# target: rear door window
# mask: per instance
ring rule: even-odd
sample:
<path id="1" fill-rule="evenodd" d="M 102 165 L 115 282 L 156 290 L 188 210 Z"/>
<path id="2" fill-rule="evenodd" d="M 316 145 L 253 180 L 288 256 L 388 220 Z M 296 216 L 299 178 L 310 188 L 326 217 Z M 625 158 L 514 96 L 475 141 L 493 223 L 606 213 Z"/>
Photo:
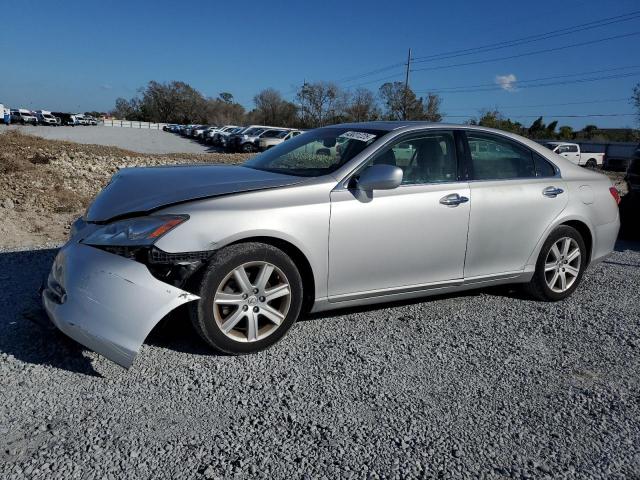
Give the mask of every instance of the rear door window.
<path id="1" fill-rule="evenodd" d="M 476 180 L 489 180 L 508 179 L 531 178 L 536 177 L 536 171 L 532 151 L 508 139 L 494 135 L 474 132 L 467 132 L 467 137 L 472 163 L 472 178 Z"/>

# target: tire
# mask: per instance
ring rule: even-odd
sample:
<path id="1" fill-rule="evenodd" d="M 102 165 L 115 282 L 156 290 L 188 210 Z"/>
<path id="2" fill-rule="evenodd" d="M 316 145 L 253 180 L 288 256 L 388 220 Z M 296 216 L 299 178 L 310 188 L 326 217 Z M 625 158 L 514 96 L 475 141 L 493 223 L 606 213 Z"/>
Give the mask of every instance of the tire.
<path id="1" fill-rule="evenodd" d="M 254 353 L 269 347 L 281 339 L 295 322 L 300 314 L 303 296 L 302 279 L 293 261 L 282 251 L 270 245 L 252 242 L 232 245 L 217 252 L 203 274 L 199 289 L 200 300 L 191 306 L 191 319 L 196 331 L 205 342 L 218 352 L 233 355 Z M 266 280 L 260 281 L 260 272 L 266 272 Z M 237 278 L 248 282 L 243 289 Z M 241 268 L 246 274 L 246 278 L 237 273 Z M 269 300 L 270 291 L 273 299 Z"/>
<path id="2" fill-rule="evenodd" d="M 544 301 L 557 301 L 565 299 L 573 293 L 581 281 L 587 262 L 587 252 L 583 238 L 577 230 L 571 227 L 563 225 L 553 230 L 543 245 L 536 263 L 536 269 L 530 283 L 526 285 L 527 292 L 536 299 Z M 579 249 L 579 257 L 571 259 L 576 248 Z M 558 250 L 559 257 L 552 250 L 555 246 Z M 564 247 L 568 242 L 568 257 Z M 555 264 L 555 268 L 550 270 L 551 264 Z M 562 283 L 562 277 L 565 277 L 565 284 Z M 573 273 L 577 268 L 577 273 Z"/>
<path id="3" fill-rule="evenodd" d="M 254 148 L 252 144 L 250 143 L 244 143 L 241 148 L 242 152 L 246 153 L 250 153 L 254 152 Z"/>
<path id="4" fill-rule="evenodd" d="M 595 159 L 590 159 L 586 162 L 585 166 L 586 168 L 591 169 L 596 169 L 597 165 L 597 163 Z"/>

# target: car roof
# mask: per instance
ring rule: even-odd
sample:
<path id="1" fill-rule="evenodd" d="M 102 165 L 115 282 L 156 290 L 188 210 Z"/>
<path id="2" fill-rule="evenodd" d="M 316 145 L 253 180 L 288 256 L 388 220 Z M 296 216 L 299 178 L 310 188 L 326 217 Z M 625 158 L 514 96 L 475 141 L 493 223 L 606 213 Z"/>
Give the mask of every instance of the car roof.
<path id="1" fill-rule="evenodd" d="M 431 127 L 436 126 L 440 128 L 458 128 L 462 125 L 450 124 L 446 124 L 437 122 L 417 121 L 366 121 L 368 122 L 346 123 L 329 125 L 329 127 L 363 128 L 368 129 L 372 129 L 386 131 L 391 131 L 406 127 L 418 127 L 422 126 L 427 127 Z"/>

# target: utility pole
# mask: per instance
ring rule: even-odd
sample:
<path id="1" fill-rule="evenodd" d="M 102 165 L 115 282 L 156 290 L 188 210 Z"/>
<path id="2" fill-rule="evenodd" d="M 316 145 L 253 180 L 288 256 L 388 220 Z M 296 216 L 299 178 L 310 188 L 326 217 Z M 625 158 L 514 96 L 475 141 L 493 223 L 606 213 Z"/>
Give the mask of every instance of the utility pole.
<path id="1" fill-rule="evenodd" d="M 408 94 L 407 96 L 409 85 L 409 78 L 411 58 L 411 48 L 409 48 L 406 66 L 405 85 L 403 95 L 404 99 L 403 104 L 403 120 L 407 119 L 407 112 L 408 104 L 407 106 L 408 98 Z"/>

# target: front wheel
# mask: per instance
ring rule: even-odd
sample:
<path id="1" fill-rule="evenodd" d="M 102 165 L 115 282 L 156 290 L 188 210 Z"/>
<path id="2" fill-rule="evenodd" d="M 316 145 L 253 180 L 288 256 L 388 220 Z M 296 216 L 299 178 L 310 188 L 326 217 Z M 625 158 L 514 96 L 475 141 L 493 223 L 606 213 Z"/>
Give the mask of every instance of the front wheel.
<path id="1" fill-rule="evenodd" d="M 254 146 L 250 143 L 246 143 L 242 145 L 242 151 L 245 153 L 250 153 L 254 152 Z"/>
<path id="2" fill-rule="evenodd" d="M 270 245 L 254 242 L 233 245 L 225 248 L 216 254 L 204 274 L 199 290 L 200 300 L 192 307 L 191 316 L 194 327 L 203 340 L 216 350 L 229 354 L 244 354 L 256 352 L 271 346 L 281 339 L 297 319 L 301 311 L 303 289 L 301 277 L 293 261 L 282 251 Z"/>
<path id="3" fill-rule="evenodd" d="M 580 282 L 587 263 L 587 253 L 584 241 L 579 232 L 570 226 L 560 226 L 551 233 L 544 244 L 537 260 L 535 273 L 527 287 L 528 292 L 535 298 L 545 301 L 558 301 L 568 297 L 576 289 Z"/>

